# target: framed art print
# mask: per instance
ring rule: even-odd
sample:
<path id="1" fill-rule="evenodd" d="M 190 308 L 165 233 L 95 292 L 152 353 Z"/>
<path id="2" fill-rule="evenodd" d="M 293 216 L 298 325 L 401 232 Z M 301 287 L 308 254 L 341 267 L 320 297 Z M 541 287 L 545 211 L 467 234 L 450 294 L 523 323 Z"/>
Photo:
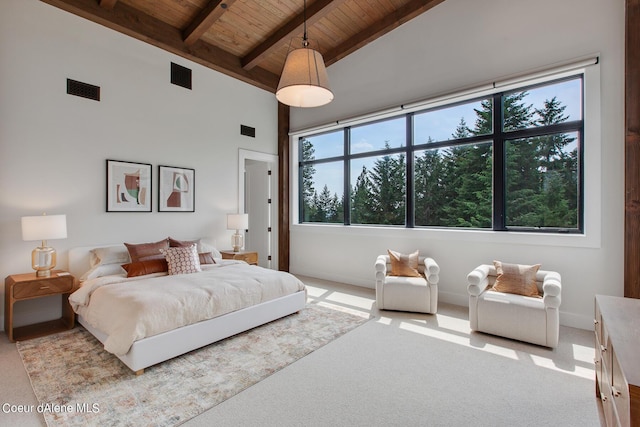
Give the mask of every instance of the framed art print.
<path id="1" fill-rule="evenodd" d="M 152 212 L 152 207 L 151 201 L 152 171 L 151 164 L 111 160 L 107 160 L 107 196 L 106 200 L 107 208 L 107 212 Z"/>
<path id="2" fill-rule="evenodd" d="M 159 212 L 195 212 L 195 169 L 166 166 L 159 166 L 159 167 L 159 175 L 158 208 Z"/>

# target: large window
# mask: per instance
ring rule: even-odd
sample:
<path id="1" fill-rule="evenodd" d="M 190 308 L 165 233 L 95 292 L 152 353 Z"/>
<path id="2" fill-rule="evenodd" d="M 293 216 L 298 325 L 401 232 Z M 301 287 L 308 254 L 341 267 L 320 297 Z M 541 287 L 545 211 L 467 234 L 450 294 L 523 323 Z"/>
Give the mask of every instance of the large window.
<path id="1" fill-rule="evenodd" d="M 554 232 L 581 232 L 583 227 L 582 179 L 583 113 L 583 76 L 579 75 L 560 80 L 491 95 L 483 98 L 421 111 L 415 111 L 386 119 L 299 138 L 300 223 L 308 222 L 419 227 L 445 227 Z"/>

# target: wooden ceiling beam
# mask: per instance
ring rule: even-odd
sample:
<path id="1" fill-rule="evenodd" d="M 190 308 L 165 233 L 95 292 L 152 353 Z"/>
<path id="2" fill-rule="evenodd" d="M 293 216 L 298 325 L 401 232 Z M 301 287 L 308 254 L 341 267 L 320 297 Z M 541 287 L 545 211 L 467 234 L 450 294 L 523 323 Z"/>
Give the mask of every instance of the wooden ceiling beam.
<path id="1" fill-rule="evenodd" d="M 99 2 L 100 6 L 108 10 L 113 9 L 118 0 L 100 0 Z"/>
<path id="2" fill-rule="evenodd" d="M 242 66 L 245 70 L 249 70 L 253 68 L 274 50 L 279 47 L 283 41 L 293 38 L 296 34 L 301 32 L 304 22 L 305 15 L 304 12 L 297 15 L 270 35 L 266 40 L 255 48 L 241 59 Z M 306 9 L 306 18 L 307 26 L 310 26 L 317 22 L 346 1 L 347 0 L 317 0 Z"/>
<path id="3" fill-rule="evenodd" d="M 204 33 L 209 30 L 212 26 L 235 1 L 236 0 L 211 0 L 187 27 L 183 33 L 183 39 L 186 45 L 189 46 L 193 45 L 197 40 L 201 38 Z"/>
<path id="4" fill-rule="evenodd" d="M 408 3 L 369 27 L 365 30 L 360 32 L 357 36 L 351 38 L 345 42 L 329 50 L 323 55 L 327 67 L 368 44 L 374 40 L 388 33 L 394 29 L 427 11 L 431 9 L 445 0 L 413 0 Z"/>
<path id="5" fill-rule="evenodd" d="M 243 69 L 239 58 L 213 45 L 200 41 L 195 42 L 192 46 L 186 46 L 183 40 L 181 31 L 122 2 L 111 10 L 104 9 L 94 0 L 41 0 L 41 1 L 114 30 L 135 38 L 235 78 L 252 85 L 271 92 L 275 92 L 279 79 L 277 75 L 264 69 L 257 67 L 251 70 Z"/>

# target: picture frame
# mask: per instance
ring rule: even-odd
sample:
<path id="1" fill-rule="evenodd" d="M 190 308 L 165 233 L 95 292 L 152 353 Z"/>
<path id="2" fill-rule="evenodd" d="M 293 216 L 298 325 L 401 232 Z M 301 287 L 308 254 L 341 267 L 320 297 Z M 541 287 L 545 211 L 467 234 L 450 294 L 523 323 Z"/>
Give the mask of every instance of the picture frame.
<path id="1" fill-rule="evenodd" d="M 106 159 L 106 212 L 152 212 L 152 164 Z"/>
<path id="2" fill-rule="evenodd" d="M 195 170 L 190 168 L 177 167 L 160 165 L 158 171 L 159 180 L 158 191 L 158 212 L 195 212 Z"/>

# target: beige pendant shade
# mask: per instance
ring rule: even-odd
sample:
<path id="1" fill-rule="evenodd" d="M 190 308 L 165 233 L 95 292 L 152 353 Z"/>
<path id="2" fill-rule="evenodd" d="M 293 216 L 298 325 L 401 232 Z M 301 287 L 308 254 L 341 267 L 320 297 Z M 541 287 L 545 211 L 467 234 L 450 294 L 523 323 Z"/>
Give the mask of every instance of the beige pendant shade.
<path id="1" fill-rule="evenodd" d="M 284 104 L 295 107 L 315 107 L 325 105 L 333 100 L 333 94 L 329 88 L 328 78 L 322 55 L 317 51 L 306 47 L 291 50 L 287 56 L 283 70 L 276 93 L 276 97 L 278 101 Z"/>

